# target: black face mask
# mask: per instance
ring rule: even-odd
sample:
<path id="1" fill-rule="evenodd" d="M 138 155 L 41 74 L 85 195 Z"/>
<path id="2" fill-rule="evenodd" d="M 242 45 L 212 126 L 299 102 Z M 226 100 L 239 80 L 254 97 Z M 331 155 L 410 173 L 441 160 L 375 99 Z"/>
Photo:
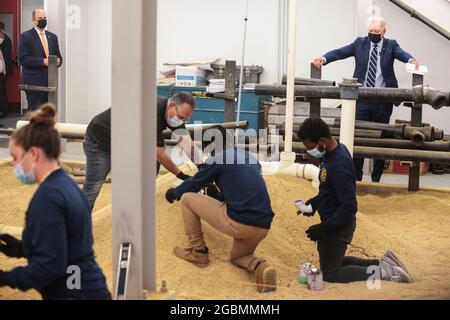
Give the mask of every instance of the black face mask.
<path id="1" fill-rule="evenodd" d="M 37 28 L 44 29 L 47 27 L 47 20 L 45 19 L 43 20 L 38 20 L 37 26 L 39 27 Z"/>
<path id="2" fill-rule="evenodd" d="M 372 42 L 376 44 L 377 44 L 381 41 L 382 37 L 382 35 L 381 34 L 377 34 L 369 33 L 369 35 L 368 36 L 371 41 Z"/>

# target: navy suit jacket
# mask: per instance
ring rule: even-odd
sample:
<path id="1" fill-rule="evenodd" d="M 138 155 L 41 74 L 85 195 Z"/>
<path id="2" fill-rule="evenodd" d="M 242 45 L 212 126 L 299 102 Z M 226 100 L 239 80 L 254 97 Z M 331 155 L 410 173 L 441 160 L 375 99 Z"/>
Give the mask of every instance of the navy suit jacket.
<path id="1" fill-rule="evenodd" d="M 22 67 L 22 74 L 21 83 L 28 85 L 48 86 L 48 67 L 44 66 L 45 52 L 39 35 L 33 27 L 32 29 L 22 33 L 19 40 L 18 55 L 19 62 Z M 58 56 L 62 64 L 63 59 L 60 52 L 57 36 L 50 32 L 46 31 L 46 35 L 49 49 L 49 55 L 53 55 Z"/>
<path id="2" fill-rule="evenodd" d="M 6 35 L 4 41 L 0 46 L 0 50 L 2 51 L 5 61 L 6 67 L 6 71 L 7 75 L 11 75 L 13 72 L 12 52 L 12 42 L 10 38 Z"/>
<path id="3" fill-rule="evenodd" d="M 327 64 L 338 60 L 342 60 L 354 56 L 356 64 L 355 68 L 354 78 L 357 78 L 359 83 L 363 84 L 365 80 L 369 62 L 370 45 L 370 41 L 368 37 L 358 37 L 353 43 L 339 49 L 331 51 L 324 55 Z M 381 70 L 387 87 L 394 88 L 398 88 L 398 82 L 394 70 L 394 61 L 396 59 L 406 64 L 410 59 L 414 59 L 413 56 L 401 49 L 397 41 L 384 38 L 383 46 L 381 54 Z"/>

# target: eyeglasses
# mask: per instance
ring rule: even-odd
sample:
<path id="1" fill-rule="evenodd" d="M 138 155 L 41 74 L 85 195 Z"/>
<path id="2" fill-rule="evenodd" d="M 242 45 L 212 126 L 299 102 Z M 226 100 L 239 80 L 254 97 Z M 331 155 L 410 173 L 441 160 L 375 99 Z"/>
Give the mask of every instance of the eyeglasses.
<path id="1" fill-rule="evenodd" d="M 178 109 L 179 106 L 175 105 L 175 109 L 177 118 L 185 122 L 188 122 L 189 120 L 189 118 L 185 117 L 181 114 L 180 113 Z"/>

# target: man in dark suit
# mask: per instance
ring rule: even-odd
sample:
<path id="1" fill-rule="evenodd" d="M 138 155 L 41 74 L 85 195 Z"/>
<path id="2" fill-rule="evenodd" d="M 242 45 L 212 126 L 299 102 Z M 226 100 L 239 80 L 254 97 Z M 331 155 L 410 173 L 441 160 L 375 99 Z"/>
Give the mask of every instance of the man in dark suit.
<path id="1" fill-rule="evenodd" d="M 22 33 L 19 40 L 18 53 L 19 62 L 22 67 L 22 76 L 21 83 L 27 85 L 48 86 L 48 56 L 53 55 L 58 56 L 58 66 L 61 66 L 63 60 L 60 52 L 57 35 L 45 30 L 47 23 L 47 19 L 45 10 L 41 9 L 34 10 L 32 19 L 34 27 L 32 29 Z M 37 109 L 44 103 L 48 102 L 48 93 L 44 92 L 27 92 L 28 110 L 32 111 Z"/>
<path id="2" fill-rule="evenodd" d="M 5 24 L 0 21 L 0 119 L 6 118 L 8 115 L 8 110 L 7 87 L 7 80 L 9 75 L 13 73 L 12 50 L 12 41 L 8 36 L 5 31 Z"/>
<path id="3" fill-rule="evenodd" d="M 355 58 L 356 65 L 354 76 L 365 87 L 379 87 L 398 88 L 398 82 L 394 72 L 394 61 L 396 59 L 404 63 L 411 63 L 415 65 L 416 69 L 420 66 L 413 56 L 401 49 L 397 41 L 385 38 L 386 28 L 386 23 L 384 19 L 380 17 L 371 17 L 368 22 L 369 30 L 369 36 L 357 38 L 353 43 L 339 49 L 331 51 L 326 54 L 322 57 L 318 58 L 313 61 L 314 65 L 318 68 L 338 60 L 342 60 L 351 57 Z M 361 120 L 382 123 L 389 123 L 393 108 L 393 103 L 389 102 L 358 101 L 356 115 L 356 120 Z M 380 182 L 384 170 L 385 160 L 375 160 L 372 176 L 372 182 Z M 357 180 L 362 182 L 363 174 L 364 159 L 354 159 Z"/>

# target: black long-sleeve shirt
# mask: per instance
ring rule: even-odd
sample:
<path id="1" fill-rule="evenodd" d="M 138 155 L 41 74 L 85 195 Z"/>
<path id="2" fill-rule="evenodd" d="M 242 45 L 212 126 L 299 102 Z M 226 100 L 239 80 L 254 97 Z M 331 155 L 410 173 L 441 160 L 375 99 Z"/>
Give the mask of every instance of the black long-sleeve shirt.
<path id="1" fill-rule="evenodd" d="M 355 218 L 357 211 L 356 186 L 356 180 L 353 162 L 351 155 L 345 145 L 339 144 L 336 149 L 326 154 L 320 167 L 319 181 L 320 180 L 319 194 L 315 199 L 319 214 L 323 223 L 328 226 L 330 230 L 334 230 L 338 229 Z"/>

